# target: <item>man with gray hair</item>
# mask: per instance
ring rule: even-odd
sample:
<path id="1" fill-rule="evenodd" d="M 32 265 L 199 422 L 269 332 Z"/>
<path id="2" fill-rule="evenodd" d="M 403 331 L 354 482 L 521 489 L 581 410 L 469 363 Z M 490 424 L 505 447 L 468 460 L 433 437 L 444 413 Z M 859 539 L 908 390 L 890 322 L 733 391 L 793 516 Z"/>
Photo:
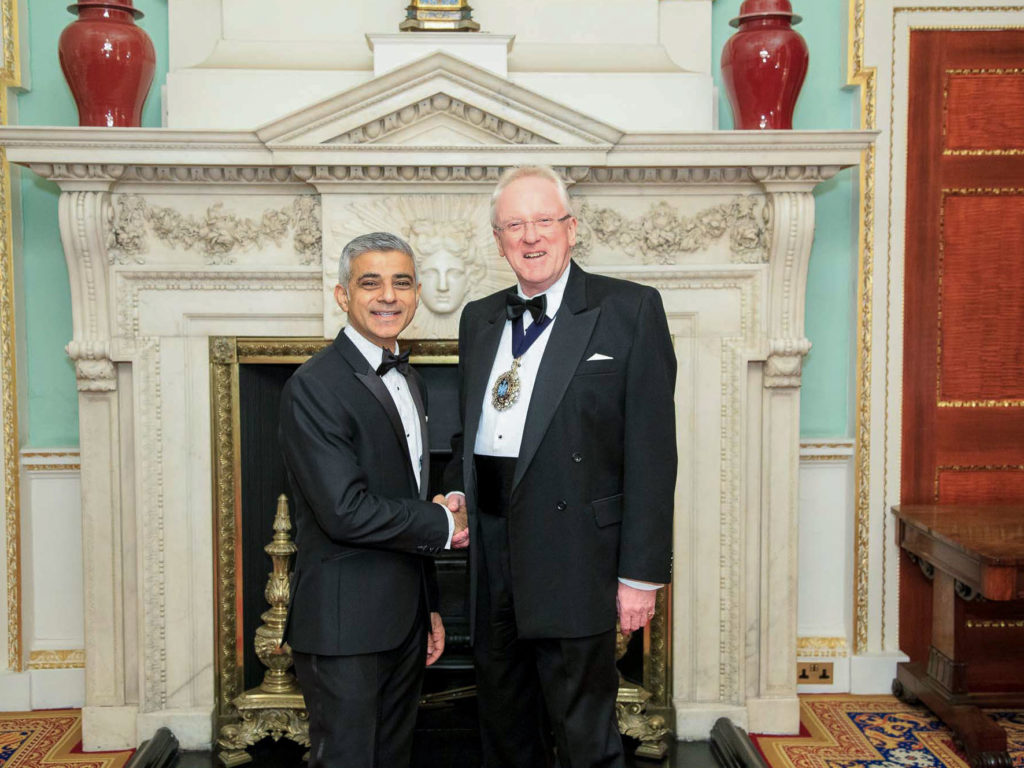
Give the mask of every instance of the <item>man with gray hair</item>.
<path id="1" fill-rule="evenodd" d="M 332 343 L 300 367 L 287 382 L 282 395 L 279 430 L 295 510 L 297 552 L 285 639 L 290 644 L 310 718 L 310 768 L 403 768 L 409 765 L 417 704 L 424 666 L 435 662 L 444 649 L 444 629 L 438 611 L 437 577 L 431 555 L 451 546 L 465 546 L 466 514 L 447 510 L 441 496 L 427 502 L 429 465 L 424 383 L 398 349 L 397 338 L 415 315 L 419 291 L 412 251 L 406 241 L 387 233 L 373 233 L 354 238 L 342 251 L 334 296 L 349 322 Z"/>
<path id="2" fill-rule="evenodd" d="M 475 662 L 485 768 L 544 768 L 553 759 L 544 739 L 550 728 L 562 768 L 624 768 L 624 758 L 614 710 L 618 679 L 615 664 L 616 618 L 626 633 L 641 629 L 654 615 L 657 589 L 670 581 L 673 499 L 677 460 L 673 395 L 677 363 L 660 294 L 650 287 L 585 272 L 571 260 L 577 223 L 562 179 L 549 167 L 512 168 L 500 178 L 492 198 L 491 223 L 497 249 L 516 275 L 517 285 L 465 305 L 459 329 L 461 435 L 453 440 L 453 459 L 446 473 L 450 509 L 469 504 Z"/>

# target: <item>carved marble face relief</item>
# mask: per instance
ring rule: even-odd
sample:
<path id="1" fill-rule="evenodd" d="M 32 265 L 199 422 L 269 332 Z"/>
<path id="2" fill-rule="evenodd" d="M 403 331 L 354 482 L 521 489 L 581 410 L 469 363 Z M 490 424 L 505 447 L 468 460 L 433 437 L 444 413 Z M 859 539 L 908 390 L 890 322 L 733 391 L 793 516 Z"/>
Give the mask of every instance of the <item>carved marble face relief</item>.
<path id="1" fill-rule="evenodd" d="M 419 278 L 422 286 L 421 297 L 426 308 L 437 314 L 447 314 L 458 310 L 465 300 L 469 284 L 469 272 L 474 233 L 472 224 L 468 222 L 416 220 L 410 225 L 405 235 L 417 257 Z"/>
<path id="2" fill-rule="evenodd" d="M 332 336 L 346 320 L 328 292 L 332 291 L 341 247 L 353 236 L 369 231 L 388 231 L 405 238 L 416 256 L 417 274 L 422 288 L 420 309 L 404 334 L 405 339 L 456 339 L 460 312 L 467 302 L 512 285 L 516 277 L 496 252 L 489 224 L 489 200 L 486 195 L 452 194 L 368 196 L 361 199 L 324 199 L 325 232 L 328 240 L 324 247 L 325 335 Z"/>

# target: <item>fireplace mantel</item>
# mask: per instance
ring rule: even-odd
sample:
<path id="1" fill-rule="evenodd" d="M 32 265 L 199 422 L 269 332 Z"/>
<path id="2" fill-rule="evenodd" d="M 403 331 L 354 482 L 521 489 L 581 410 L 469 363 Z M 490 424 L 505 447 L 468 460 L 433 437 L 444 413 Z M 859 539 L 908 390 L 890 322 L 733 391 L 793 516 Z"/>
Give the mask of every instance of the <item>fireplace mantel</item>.
<path id="1" fill-rule="evenodd" d="M 669 689 L 680 738 L 705 738 L 720 715 L 756 732 L 796 732 L 797 484 L 801 363 L 810 346 L 804 335 L 804 293 L 814 227 L 814 187 L 859 160 L 874 138 L 871 132 L 729 132 L 627 134 L 453 57 L 437 53 L 253 131 L 2 127 L 0 141 L 9 159 L 60 185 L 59 223 L 71 281 L 73 334 L 66 350 L 75 363 L 79 392 L 86 623 L 85 749 L 130 748 L 167 725 L 187 749 L 211 745 L 215 679 L 210 356 L 209 337 L 331 337 L 344 321 L 330 296 L 341 246 L 353 234 L 386 227 L 413 238 L 423 272 L 426 252 L 414 239 L 433 226 L 462 244 L 446 255 L 467 276 L 460 295 L 438 286 L 433 303 L 425 297 L 412 338 L 454 338 L 459 306 L 512 281 L 489 241 L 488 195 L 502 169 L 521 163 L 552 164 L 569 182 L 583 233 L 577 255 L 584 268 L 648 283 L 662 292 L 679 362 L 677 401 L 679 451 Z"/>

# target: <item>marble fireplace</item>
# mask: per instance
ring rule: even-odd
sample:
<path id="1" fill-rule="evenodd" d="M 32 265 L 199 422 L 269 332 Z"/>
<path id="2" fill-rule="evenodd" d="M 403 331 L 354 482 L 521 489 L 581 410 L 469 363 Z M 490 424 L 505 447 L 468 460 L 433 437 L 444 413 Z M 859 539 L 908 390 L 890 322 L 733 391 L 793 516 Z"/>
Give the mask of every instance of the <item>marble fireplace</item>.
<path id="1" fill-rule="evenodd" d="M 382 228 L 407 236 L 417 252 L 424 281 L 423 303 L 408 339 L 453 340 L 462 304 L 511 283 L 510 273 L 495 253 L 488 223 L 488 195 L 502 168 L 527 162 L 553 165 L 569 183 L 582 233 L 574 257 L 584 268 L 653 285 L 663 293 L 679 365 L 676 399 L 680 463 L 676 492 L 674 580 L 659 632 L 660 696 L 674 711 L 679 738 L 704 738 L 721 715 L 757 732 L 796 732 L 797 483 L 801 362 L 810 347 L 803 330 L 805 280 L 814 229 L 813 188 L 860 159 L 872 136 L 861 132 L 628 132 L 459 56 L 433 51 L 251 130 L 1 128 L 0 139 L 10 159 L 60 186 L 59 224 L 71 279 L 74 334 L 67 347 L 78 377 L 86 611 L 85 749 L 130 748 L 167 725 L 187 749 L 211 745 L 223 682 L 216 626 L 221 589 L 215 578 L 218 437 L 211 372 L 213 336 L 276 341 L 332 337 L 345 320 L 331 298 L 340 247 L 353 235 Z"/>

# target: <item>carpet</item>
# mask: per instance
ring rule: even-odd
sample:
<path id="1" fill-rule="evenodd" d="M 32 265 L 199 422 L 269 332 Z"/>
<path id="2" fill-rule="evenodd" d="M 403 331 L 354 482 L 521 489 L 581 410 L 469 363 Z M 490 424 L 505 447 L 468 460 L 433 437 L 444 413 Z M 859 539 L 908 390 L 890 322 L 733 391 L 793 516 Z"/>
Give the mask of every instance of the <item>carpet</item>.
<path id="1" fill-rule="evenodd" d="M 0 713 L 0 768 L 123 768 L 135 750 L 82 753 L 81 748 L 81 711 L 73 709 L 11 713 Z"/>
<path id="2" fill-rule="evenodd" d="M 801 695 L 801 733 L 797 736 L 774 736 L 754 735 L 750 736 L 771 768 L 968 768 L 964 755 L 954 744 L 951 731 L 925 707 L 908 705 L 891 696 Z M 988 712 L 1007 731 L 1009 752 L 1014 768 L 1024 768 L 1024 711 Z"/>

